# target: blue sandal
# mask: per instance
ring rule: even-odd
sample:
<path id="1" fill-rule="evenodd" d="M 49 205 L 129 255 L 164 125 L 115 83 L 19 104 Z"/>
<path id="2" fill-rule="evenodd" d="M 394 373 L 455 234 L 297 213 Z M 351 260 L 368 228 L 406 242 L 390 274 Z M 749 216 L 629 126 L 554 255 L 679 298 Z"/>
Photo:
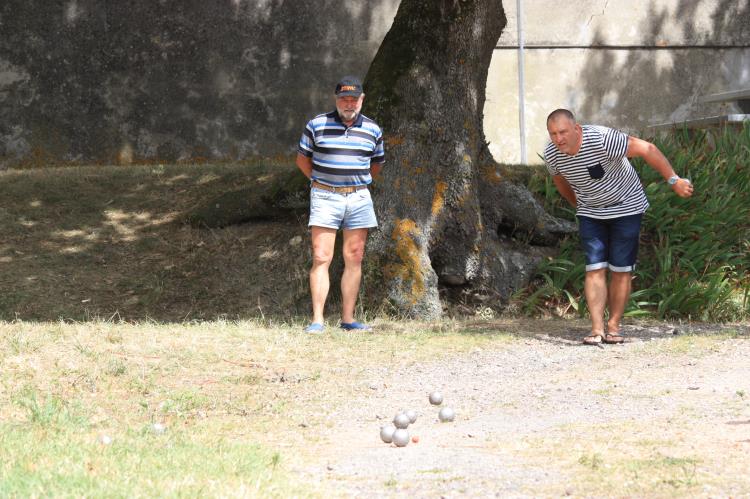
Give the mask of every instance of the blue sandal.
<path id="1" fill-rule="evenodd" d="M 325 327 L 322 323 L 318 323 L 314 322 L 307 326 L 304 331 L 307 333 L 314 334 L 320 334 L 324 332 Z"/>
<path id="2" fill-rule="evenodd" d="M 354 321 L 355 322 L 347 323 L 342 322 L 340 325 L 340 328 L 349 331 L 372 331 L 372 327 L 368 325 Z"/>

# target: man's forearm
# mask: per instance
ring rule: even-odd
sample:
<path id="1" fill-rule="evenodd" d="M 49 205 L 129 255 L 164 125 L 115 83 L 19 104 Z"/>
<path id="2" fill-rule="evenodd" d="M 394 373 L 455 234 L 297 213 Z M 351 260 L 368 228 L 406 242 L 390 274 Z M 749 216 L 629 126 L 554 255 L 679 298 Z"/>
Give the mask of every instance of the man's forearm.
<path id="1" fill-rule="evenodd" d="M 379 176 L 381 171 L 382 165 L 383 164 L 377 163 L 373 163 L 375 164 L 371 164 L 370 171 L 371 171 L 371 175 L 373 179 L 377 179 Z"/>
<path id="2" fill-rule="evenodd" d="M 298 153 L 296 160 L 296 164 L 299 169 L 307 178 L 311 178 L 312 174 L 313 165 L 311 159 L 303 155 Z"/>
<path id="3" fill-rule="evenodd" d="M 561 196 L 568 201 L 571 206 L 577 207 L 577 200 L 574 192 L 570 184 L 561 176 L 557 175 L 553 177 L 553 182 Z"/>

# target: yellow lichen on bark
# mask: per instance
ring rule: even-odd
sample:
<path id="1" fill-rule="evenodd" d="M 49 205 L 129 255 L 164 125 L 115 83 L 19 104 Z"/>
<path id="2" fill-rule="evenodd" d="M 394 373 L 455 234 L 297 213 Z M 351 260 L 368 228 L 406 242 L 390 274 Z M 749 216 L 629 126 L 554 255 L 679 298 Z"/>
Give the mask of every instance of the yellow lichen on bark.
<path id="1" fill-rule="evenodd" d="M 481 169 L 481 173 L 483 178 L 491 184 L 496 185 L 502 182 L 503 178 L 501 172 L 497 168 L 490 166 L 486 166 Z"/>
<path id="2" fill-rule="evenodd" d="M 402 144 L 405 140 L 404 136 L 394 134 L 390 134 L 385 136 L 385 142 L 390 146 L 397 146 Z"/>
<path id="3" fill-rule="evenodd" d="M 420 250 L 414 238 L 422 233 L 414 221 L 410 219 L 398 219 L 394 221 L 394 228 L 391 236 L 395 244 L 395 250 L 400 262 L 391 264 L 385 269 L 386 275 L 390 278 L 399 278 L 405 284 L 411 283 L 410 300 L 412 304 L 417 302 L 425 293 L 425 285 L 421 270 L 420 255 Z"/>
<path id="4" fill-rule="evenodd" d="M 445 192 L 447 188 L 447 183 L 443 181 L 439 181 L 435 187 L 435 193 L 433 197 L 432 206 L 432 215 L 437 216 L 442 210 L 444 206 L 445 202 Z"/>

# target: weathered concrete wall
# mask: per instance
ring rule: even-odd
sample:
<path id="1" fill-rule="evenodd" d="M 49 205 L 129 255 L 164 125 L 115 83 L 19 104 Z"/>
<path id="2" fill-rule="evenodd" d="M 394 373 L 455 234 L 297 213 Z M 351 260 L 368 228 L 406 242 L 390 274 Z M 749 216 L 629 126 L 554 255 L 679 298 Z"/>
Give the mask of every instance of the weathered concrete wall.
<path id="1" fill-rule="evenodd" d="M 400 0 L 135 0 L 128 2 L 93 0 L 4 0 L 0 5 L 0 164 L 77 162 L 124 163 L 146 160 L 236 159 L 293 153 L 305 119 L 330 107 L 333 84 L 343 72 L 364 75 L 394 16 Z M 581 0 L 574 2 L 523 0 L 526 81 L 526 150 L 529 162 L 536 162 L 547 140 L 544 117 L 556 107 L 571 107 L 582 121 L 611 125 L 636 133 L 650 124 L 739 110 L 723 104 L 696 104 L 700 95 L 750 86 L 750 0 L 658 0 L 647 2 L 624 0 Z M 518 106 L 516 0 L 505 0 L 504 7 L 509 23 L 499 42 L 489 71 L 484 130 L 497 161 L 515 164 L 521 160 Z"/>
<path id="2" fill-rule="evenodd" d="M 750 87 L 750 3 L 746 0 L 661 0 L 650 2 L 633 2 L 629 0 L 581 0 L 573 3 L 531 0 L 523 0 L 524 45 L 531 46 L 524 51 L 527 158 L 529 163 L 536 163 L 548 139 L 545 124 L 547 114 L 559 106 L 574 110 L 580 121 L 618 127 L 632 133 L 644 133 L 648 125 L 741 111 L 732 104 L 698 104 L 697 100 L 700 95 Z M 521 160 L 518 106 L 518 46 L 516 0 L 505 2 L 508 25 L 498 44 L 490 69 L 485 110 L 485 130 L 493 154 L 498 161 L 515 164 Z"/>
<path id="3" fill-rule="evenodd" d="M 232 159 L 292 153 L 307 118 L 331 108 L 333 88 L 341 74 L 365 74 L 371 60 L 395 15 L 399 0 L 318 0 L 309 3 L 298 0 L 4 0 L 0 6 L 0 162 L 7 164 L 74 162 L 126 163 L 143 160 L 174 161 L 194 158 Z"/>

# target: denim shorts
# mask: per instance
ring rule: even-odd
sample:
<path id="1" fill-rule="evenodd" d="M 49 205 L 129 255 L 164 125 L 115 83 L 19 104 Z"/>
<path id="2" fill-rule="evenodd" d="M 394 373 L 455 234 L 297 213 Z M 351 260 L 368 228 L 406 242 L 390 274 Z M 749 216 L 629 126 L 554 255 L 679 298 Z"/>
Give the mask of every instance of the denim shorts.
<path id="1" fill-rule="evenodd" d="M 368 189 L 361 189 L 351 193 L 336 193 L 312 187 L 310 197 L 310 214 L 308 226 L 313 226 L 345 230 L 378 227 L 371 196 Z"/>
<path id="2" fill-rule="evenodd" d="M 632 215 L 608 219 L 598 219 L 578 215 L 579 229 L 582 249 L 585 254 L 586 272 L 608 267 L 612 272 L 630 272 L 634 270 L 637 258 L 642 214 Z"/>

